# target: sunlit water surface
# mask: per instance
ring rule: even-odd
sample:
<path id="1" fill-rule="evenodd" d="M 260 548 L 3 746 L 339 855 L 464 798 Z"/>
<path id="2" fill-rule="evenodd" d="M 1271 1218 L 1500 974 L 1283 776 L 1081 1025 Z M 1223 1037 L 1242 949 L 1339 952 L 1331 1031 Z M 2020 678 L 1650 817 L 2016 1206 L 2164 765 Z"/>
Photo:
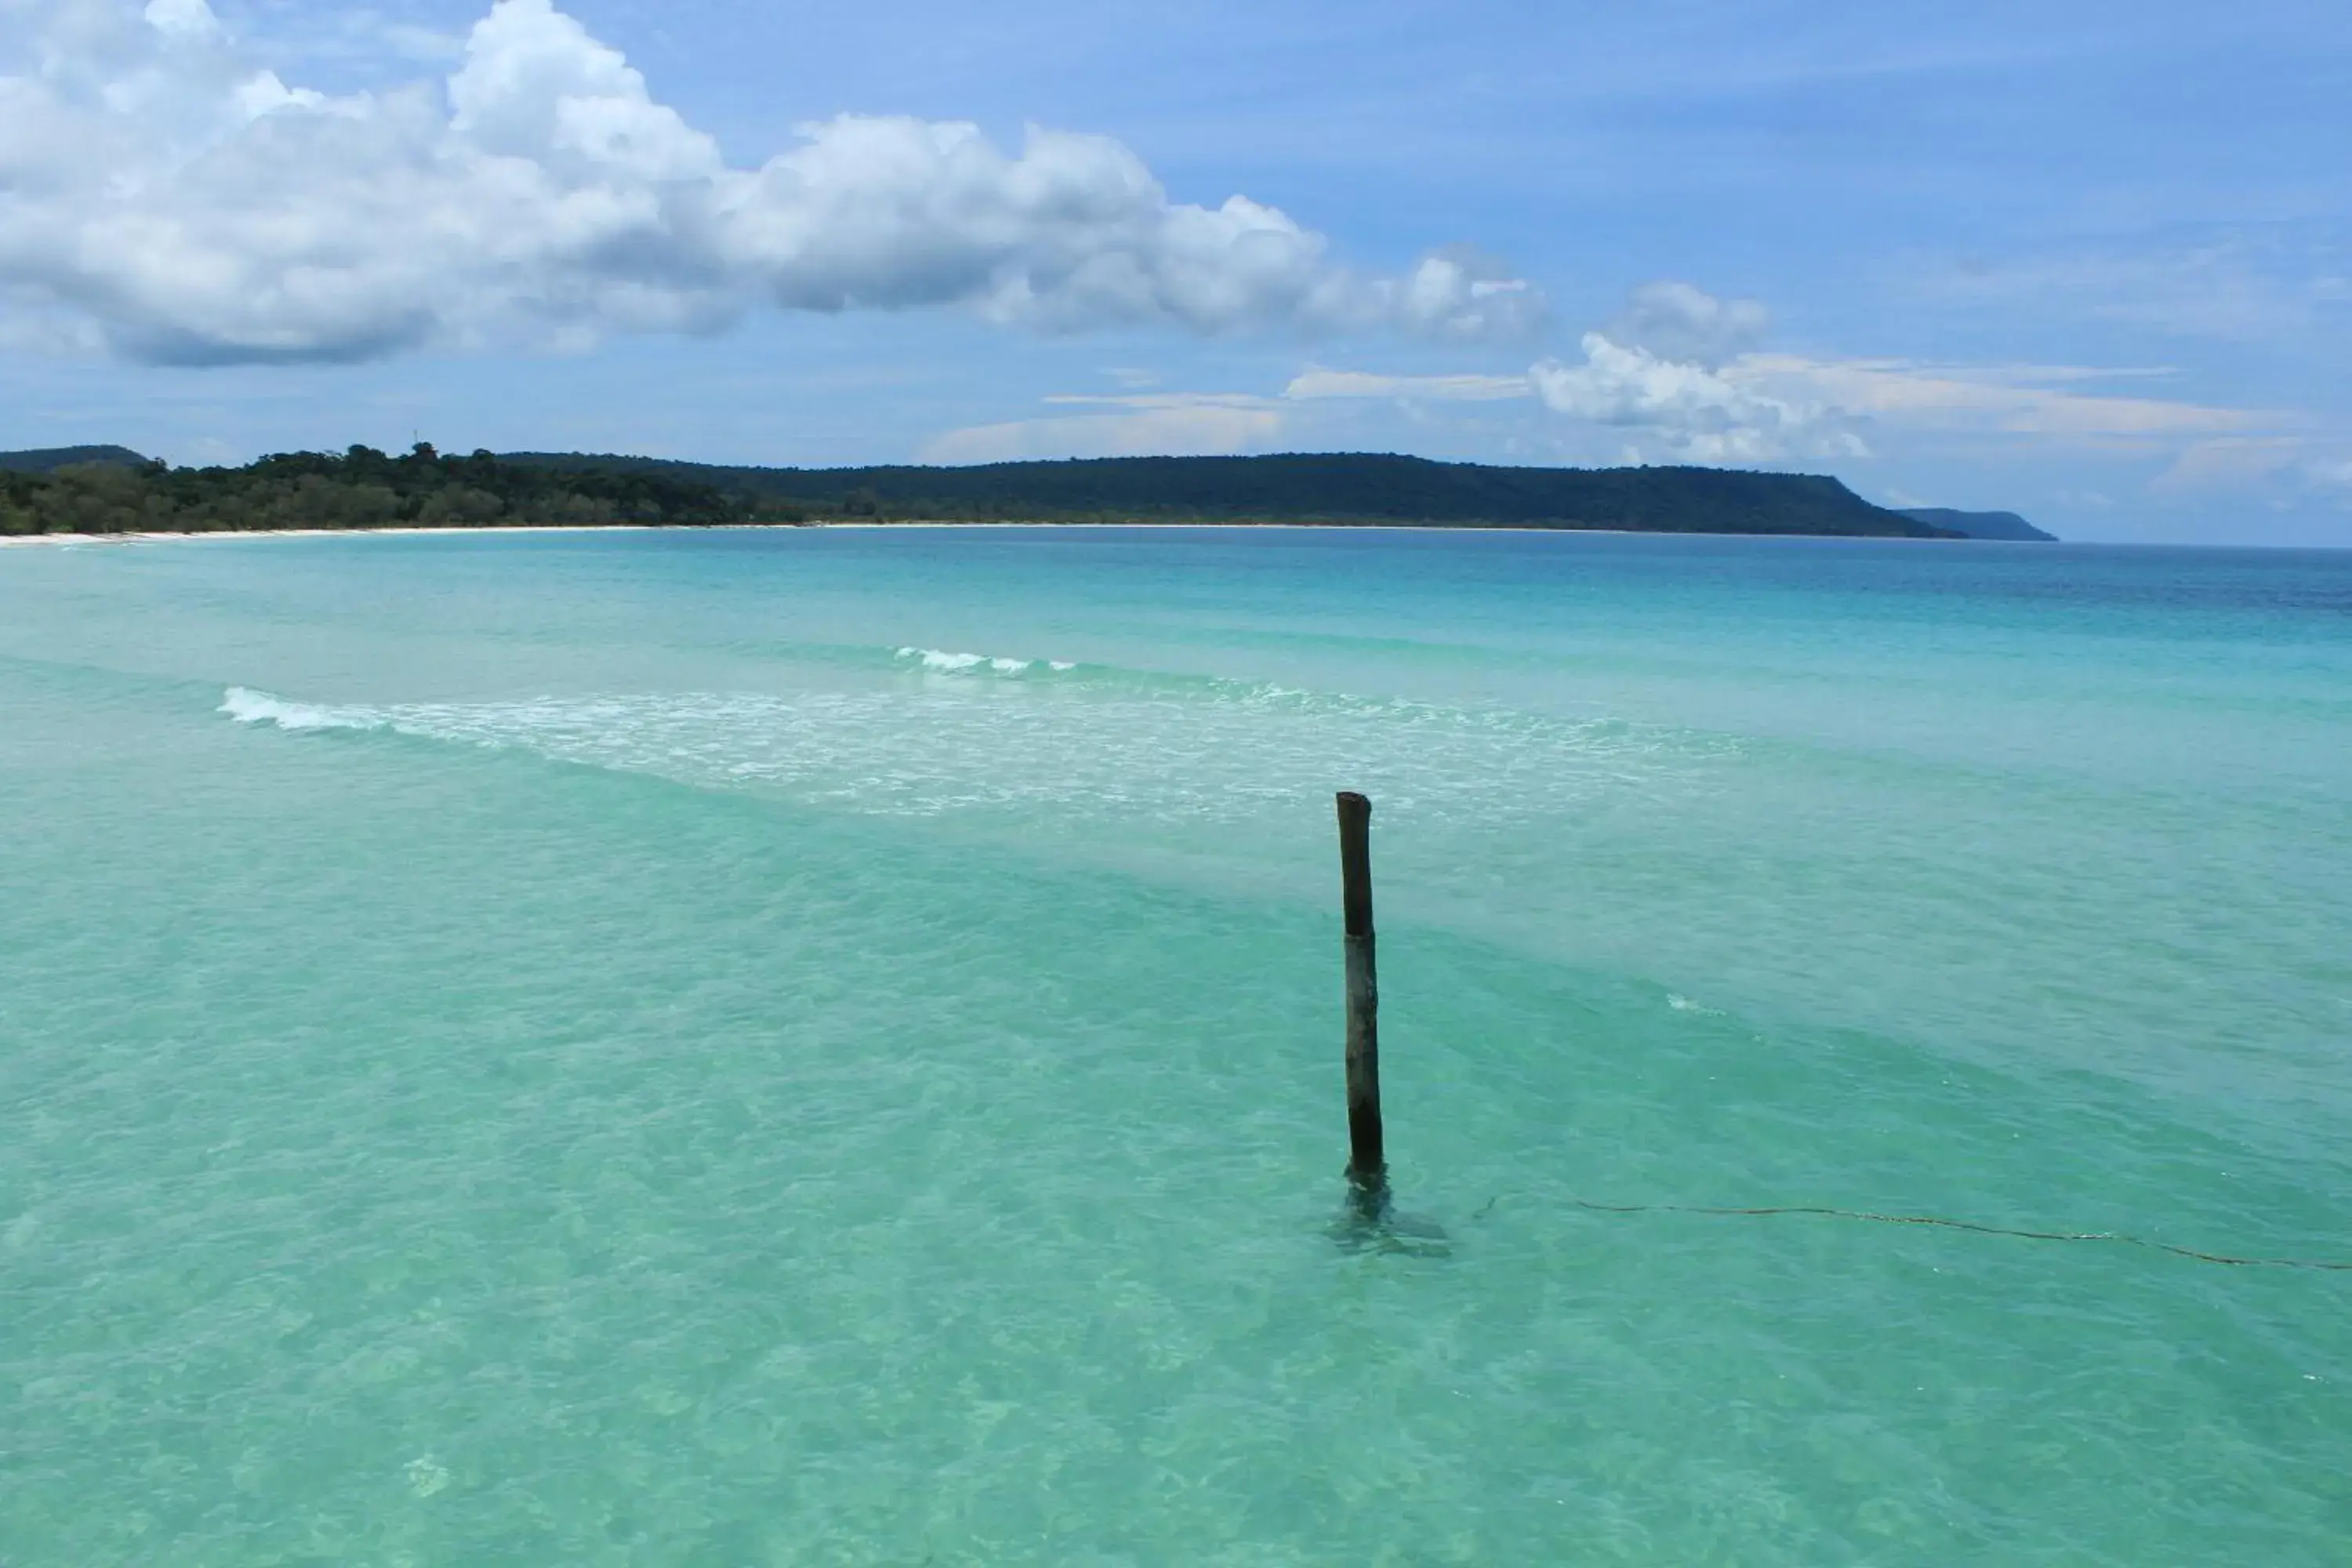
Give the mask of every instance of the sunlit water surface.
<path id="1" fill-rule="evenodd" d="M 2147 1237 L 2230 1255 L 2352 1257 L 2352 555 L 1370 532 L 976 529 L 273 540 L 0 551 L 0 1560 L 14 1568 L 113 1563 L 2342 1563 L 2352 1559 L 2352 1273 L 2215 1266 L 2145 1249 L 1822 1219 L 1600 1215 L 1576 1203 L 1841 1206 Z M 1356 1246 L 1343 1227 L 1334 788 L 1373 796 L 1389 1136 L 1408 1246 Z"/>

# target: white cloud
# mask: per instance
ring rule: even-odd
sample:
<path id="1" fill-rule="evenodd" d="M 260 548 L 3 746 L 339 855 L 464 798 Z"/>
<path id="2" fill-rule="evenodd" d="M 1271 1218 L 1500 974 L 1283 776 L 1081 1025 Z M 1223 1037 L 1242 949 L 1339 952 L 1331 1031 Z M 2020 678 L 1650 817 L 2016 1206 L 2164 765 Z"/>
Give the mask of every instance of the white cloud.
<path id="1" fill-rule="evenodd" d="M 218 31 L 218 23 L 205 0 L 150 0 L 143 11 L 143 18 L 158 30 L 170 35 L 196 36 L 208 35 Z"/>
<path id="2" fill-rule="evenodd" d="M 1697 361 L 1664 359 L 1644 348 L 1622 345 L 1598 331 L 1584 334 L 1582 365 L 1548 358 L 1530 368 L 1530 379 L 1546 406 L 1568 417 L 1624 429 L 1632 439 L 1632 451 L 1646 458 L 1652 449 L 1675 460 L 1707 464 L 1774 461 L 1795 457 L 1850 457 L 1865 455 L 1866 447 L 1837 408 L 1769 394 Z"/>
<path id="3" fill-rule="evenodd" d="M 1751 345 L 1769 320 L 1760 304 L 1717 300 L 1685 284 L 1658 283 L 1636 290 L 1625 312 L 1581 339 L 1581 363 L 1547 357 L 1522 374 L 1395 374 L 1312 366 L 1293 376 L 1276 400 L 1239 394 L 1136 393 L 1053 396 L 1045 401 L 1122 410 L 982 426 L 940 437 L 926 454 L 945 460 L 1171 451 L 1237 451 L 1266 448 L 1286 429 L 1326 437 L 1333 432 L 1325 412 L 1310 405 L 1384 401 L 1416 421 L 1432 416 L 1425 405 L 1536 400 L 1562 421 L 1536 438 L 1549 453 L 1606 461 L 1763 465 L 1871 458 L 1880 438 L 1916 453 L 1922 439 L 1980 449 L 1989 442 L 2033 442 L 2055 449 L 2178 458 L 2162 485 L 2172 489 L 2285 474 L 2312 491 L 2352 490 L 2352 467 L 2288 415 L 2107 393 L 2098 383 L 2141 384 L 2176 374 L 2161 367 L 2107 368 L 2043 363 L 1934 364 L 1892 359 L 1827 358 L 1759 352 Z"/>
<path id="4" fill-rule="evenodd" d="M 1540 293 L 1527 281 L 1510 277 L 1500 263 L 1457 247 L 1423 258 L 1403 279 L 1374 284 L 1373 298 L 1406 329 L 1427 336 L 1467 342 L 1517 339 L 1530 335 L 1543 325 L 1549 311 Z"/>
<path id="5" fill-rule="evenodd" d="M 1463 401 L 1483 402 L 1525 398 L 1535 395 L 1528 376 L 1472 374 L 1422 375 L 1397 375 L 1314 368 L 1298 374 L 1286 385 L 1283 396 L 1295 400 L 1390 398 L 1403 400 Z"/>
<path id="6" fill-rule="evenodd" d="M 1757 352 L 1752 346 L 1769 319 L 1754 301 L 1719 301 L 1687 284 L 1660 283 L 1643 287 L 1618 320 L 1583 337 L 1581 365 L 1547 359 L 1529 372 L 1537 394 L 1557 414 L 1625 431 L 1631 454 L 1707 464 L 1866 456 L 1865 433 L 2002 436 L 2084 444 L 2139 446 L 2200 440 L 2291 423 L 2282 415 L 2083 390 L 2085 383 L 2163 377 L 2167 370 L 2021 364 L 1934 365 L 1899 360 L 1837 359 Z"/>
<path id="7" fill-rule="evenodd" d="M 1129 398 L 1050 398 L 1058 403 L 1095 402 L 1127 405 L 1132 412 L 1066 416 L 973 426 L 947 432 L 928 442 L 918 456 L 924 463 L 965 464 L 1045 458 L 1159 455 L 1228 455 L 1267 449 L 1277 443 L 1284 427 L 1284 412 L 1265 400 L 1244 395 L 1173 395 Z"/>
<path id="8" fill-rule="evenodd" d="M 1759 300 L 1718 299 L 1684 281 L 1658 280 L 1635 288 L 1621 315 L 1599 330 L 1613 343 L 1645 352 L 1663 361 L 1693 363 L 1708 367 L 1718 366 L 1760 342 L 1769 323 L 1769 314 Z"/>
<path id="9" fill-rule="evenodd" d="M 369 357 L 433 342 L 567 341 L 611 331 L 714 329 L 760 301 L 810 310 L 960 306 L 1010 326 L 1053 331 L 1136 322 L 1208 332 L 1391 330 L 1443 340 L 1508 338 L 1540 322 L 1541 298 L 1499 268 L 1460 251 L 1433 253 L 1401 279 L 1366 278 L 1333 262 L 1326 241 L 1279 211 L 1237 195 L 1213 208 L 1173 202 L 1132 152 L 1108 138 L 1035 129 L 1009 152 L 970 125 L 850 115 L 802 127 L 798 142 L 754 169 L 729 165 L 716 142 L 654 98 L 641 74 L 546 0 L 499 0 L 473 29 L 448 80 L 331 99 L 247 65 L 202 0 L 0 1 L 0 13 L 27 18 L 0 43 L 0 298 L 70 310 L 97 322 L 118 353 L 194 363 Z"/>
<path id="10" fill-rule="evenodd" d="M 1814 400 L 1908 429 L 1980 431 L 2056 437 L 2174 438 L 2245 430 L 2279 420 L 2279 416 L 2173 401 L 2084 394 L 2045 383 L 2077 383 L 2107 374 L 2143 375 L 2148 372 L 2098 373 L 2067 366 L 1937 366 L 1896 360 L 1825 360 L 1789 355 L 1745 355 L 1726 372 L 1745 386 Z"/>

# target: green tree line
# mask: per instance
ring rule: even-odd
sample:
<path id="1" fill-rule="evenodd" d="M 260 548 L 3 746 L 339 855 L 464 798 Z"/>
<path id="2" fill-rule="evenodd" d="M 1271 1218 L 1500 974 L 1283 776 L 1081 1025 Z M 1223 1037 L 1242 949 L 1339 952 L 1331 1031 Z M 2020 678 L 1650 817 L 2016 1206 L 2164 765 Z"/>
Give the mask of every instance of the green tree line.
<path id="1" fill-rule="evenodd" d="M 396 457 L 359 445 L 338 454 L 277 454 L 240 468 L 173 468 L 160 463 L 70 463 L 45 472 L 0 471 L 0 533 L 349 530 L 388 527 L 541 526 L 635 524 L 705 525 L 758 521 L 799 521 L 798 509 L 740 496 L 697 476 L 589 466 L 567 470 L 500 459 L 487 451 L 446 457 L 424 443 Z"/>
<path id="2" fill-rule="evenodd" d="M 120 461 L 70 461 L 91 448 L 0 455 L 0 533 L 184 531 L 482 526 L 691 525 L 832 520 L 1122 523 L 1181 522 L 1384 523 L 1804 535 L 1958 536 L 1955 531 L 1870 504 L 1832 477 L 1690 468 L 1584 469 L 1456 464 L 1380 454 L 1287 454 L 1229 458 L 1135 458 L 933 468 L 890 466 L 828 470 L 723 467 L 615 455 L 527 454 L 444 456 L 424 443 L 397 458 L 361 446 L 340 454 L 281 453 L 240 468 L 172 468 L 123 451 Z"/>

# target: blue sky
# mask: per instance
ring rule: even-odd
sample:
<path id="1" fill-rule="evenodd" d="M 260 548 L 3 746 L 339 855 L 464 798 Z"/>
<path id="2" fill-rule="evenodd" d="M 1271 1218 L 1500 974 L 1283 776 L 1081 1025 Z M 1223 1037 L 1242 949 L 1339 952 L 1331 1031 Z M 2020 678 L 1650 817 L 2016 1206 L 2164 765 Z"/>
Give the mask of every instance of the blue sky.
<path id="1" fill-rule="evenodd" d="M 264 0 L 0 0 L 0 447 L 117 439 L 184 463 L 343 444 L 632 450 L 724 461 L 808 464 L 1156 451 L 1375 449 L 1502 462 L 1703 461 L 1832 472 L 1879 501 L 2018 509 L 2072 539 L 2352 543 L 2352 11 L 2316 4 L 1455 4 L 718 5 L 691 0 L 411 0 L 361 8 Z"/>

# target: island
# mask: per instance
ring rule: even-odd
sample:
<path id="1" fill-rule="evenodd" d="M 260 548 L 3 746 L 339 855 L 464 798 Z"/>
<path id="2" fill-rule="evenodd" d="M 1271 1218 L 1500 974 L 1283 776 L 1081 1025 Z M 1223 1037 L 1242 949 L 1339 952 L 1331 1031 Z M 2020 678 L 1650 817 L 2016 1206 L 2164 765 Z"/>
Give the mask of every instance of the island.
<path id="1" fill-rule="evenodd" d="M 1969 530 L 1869 503 L 1831 476 L 1687 467 L 1571 468 L 1452 463 L 1390 454 L 1284 454 L 1247 457 L 1143 457 L 941 467 L 898 466 L 823 468 L 730 467 L 616 454 L 443 453 L 423 442 L 397 456 L 357 445 L 339 453 L 281 453 L 236 468 L 173 468 L 122 447 L 79 447 L 0 454 L 0 533 L 120 533 L 480 527 L 677 526 L 848 521 L 1370 525 L 1929 539 L 1964 537 Z"/>

